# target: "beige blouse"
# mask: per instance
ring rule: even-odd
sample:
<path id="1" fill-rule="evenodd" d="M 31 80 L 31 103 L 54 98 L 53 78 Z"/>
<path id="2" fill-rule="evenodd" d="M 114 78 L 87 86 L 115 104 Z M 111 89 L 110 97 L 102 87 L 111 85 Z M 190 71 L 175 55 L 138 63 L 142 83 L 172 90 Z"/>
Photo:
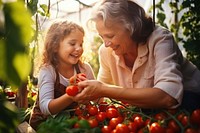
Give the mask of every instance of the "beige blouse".
<path id="1" fill-rule="evenodd" d="M 153 32 L 149 38 L 146 44 L 139 44 L 138 49 L 138 56 L 135 61 L 132 70 L 126 66 L 124 60 L 122 56 L 117 56 L 111 48 L 107 48 L 103 45 L 100 46 L 99 53 L 100 69 L 98 74 L 97 79 L 103 82 L 129 88 L 159 88 L 161 89 L 173 97 L 181 104 L 183 93 L 183 89 L 185 89 L 200 93 L 200 72 L 194 65 L 184 58 L 179 48 L 175 42 L 172 34 L 168 30 L 161 27 L 156 26 L 155 30 Z"/>

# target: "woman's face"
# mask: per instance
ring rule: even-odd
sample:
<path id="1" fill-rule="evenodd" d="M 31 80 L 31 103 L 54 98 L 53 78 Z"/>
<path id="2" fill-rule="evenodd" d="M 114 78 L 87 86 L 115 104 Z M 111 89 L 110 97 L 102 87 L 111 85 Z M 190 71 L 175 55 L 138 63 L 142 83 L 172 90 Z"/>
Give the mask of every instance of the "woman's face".
<path id="1" fill-rule="evenodd" d="M 130 32 L 122 26 L 122 24 L 114 22 L 108 21 L 107 22 L 105 27 L 103 20 L 99 19 L 96 22 L 96 28 L 100 36 L 103 40 L 106 47 L 108 47 L 112 48 L 116 55 L 123 55 L 132 51 L 132 48 L 136 47 L 134 46 L 135 44 L 131 38 Z"/>
<path id="2" fill-rule="evenodd" d="M 63 41 L 61 41 L 59 47 L 58 51 L 59 63 L 62 63 L 70 65 L 75 64 L 77 63 L 81 56 L 83 52 L 83 46 L 82 48 L 84 34 L 80 31 L 78 29 L 74 29 L 76 30 L 73 30 L 70 34 L 65 37 Z"/>

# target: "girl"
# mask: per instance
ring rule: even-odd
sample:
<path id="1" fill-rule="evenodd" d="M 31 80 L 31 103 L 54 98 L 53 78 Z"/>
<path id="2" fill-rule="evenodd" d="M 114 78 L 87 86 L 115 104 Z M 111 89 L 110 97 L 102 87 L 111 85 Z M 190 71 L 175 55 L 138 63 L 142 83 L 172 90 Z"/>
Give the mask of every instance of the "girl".
<path id="1" fill-rule="evenodd" d="M 44 44 L 44 49 L 42 58 L 42 62 L 40 66 L 39 73 L 38 81 L 39 93 L 31 115 L 30 121 L 30 125 L 35 129 L 36 129 L 38 125 L 46 119 L 48 115 L 54 115 L 66 109 L 76 107 L 77 103 L 73 101 L 73 97 L 66 94 L 65 91 L 67 85 L 68 87 L 70 77 L 81 72 L 85 74 L 88 79 L 94 79 L 94 73 L 90 65 L 81 61 L 81 57 L 83 52 L 83 47 L 84 29 L 80 26 L 72 22 L 64 21 L 55 21 L 50 27 L 47 32 Z M 85 77 L 80 77 L 80 79 L 85 80 Z"/>

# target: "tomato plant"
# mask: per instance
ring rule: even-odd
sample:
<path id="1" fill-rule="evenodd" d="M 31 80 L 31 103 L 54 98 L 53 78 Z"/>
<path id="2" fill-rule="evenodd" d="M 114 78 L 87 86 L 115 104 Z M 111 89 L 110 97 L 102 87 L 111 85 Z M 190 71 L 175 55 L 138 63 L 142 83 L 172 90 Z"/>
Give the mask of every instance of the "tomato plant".
<path id="1" fill-rule="evenodd" d="M 69 96 L 73 96 L 77 95 L 79 91 L 78 86 L 71 85 L 66 88 L 66 92 Z"/>

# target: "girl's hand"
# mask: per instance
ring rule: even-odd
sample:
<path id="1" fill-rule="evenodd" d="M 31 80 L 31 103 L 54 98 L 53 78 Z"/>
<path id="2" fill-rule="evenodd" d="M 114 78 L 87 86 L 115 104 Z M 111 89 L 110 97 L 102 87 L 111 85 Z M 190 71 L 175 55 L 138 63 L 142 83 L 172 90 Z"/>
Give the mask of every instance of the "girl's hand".
<path id="1" fill-rule="evenodd" d="M 78 73 L 80 74 L 77 74 L 71 77 L 69 80 L 70 85 L 77 85 L 78 82 L 83 81 L 87 79 L 86 76 L 86 74 L 82 73 Z"/>

